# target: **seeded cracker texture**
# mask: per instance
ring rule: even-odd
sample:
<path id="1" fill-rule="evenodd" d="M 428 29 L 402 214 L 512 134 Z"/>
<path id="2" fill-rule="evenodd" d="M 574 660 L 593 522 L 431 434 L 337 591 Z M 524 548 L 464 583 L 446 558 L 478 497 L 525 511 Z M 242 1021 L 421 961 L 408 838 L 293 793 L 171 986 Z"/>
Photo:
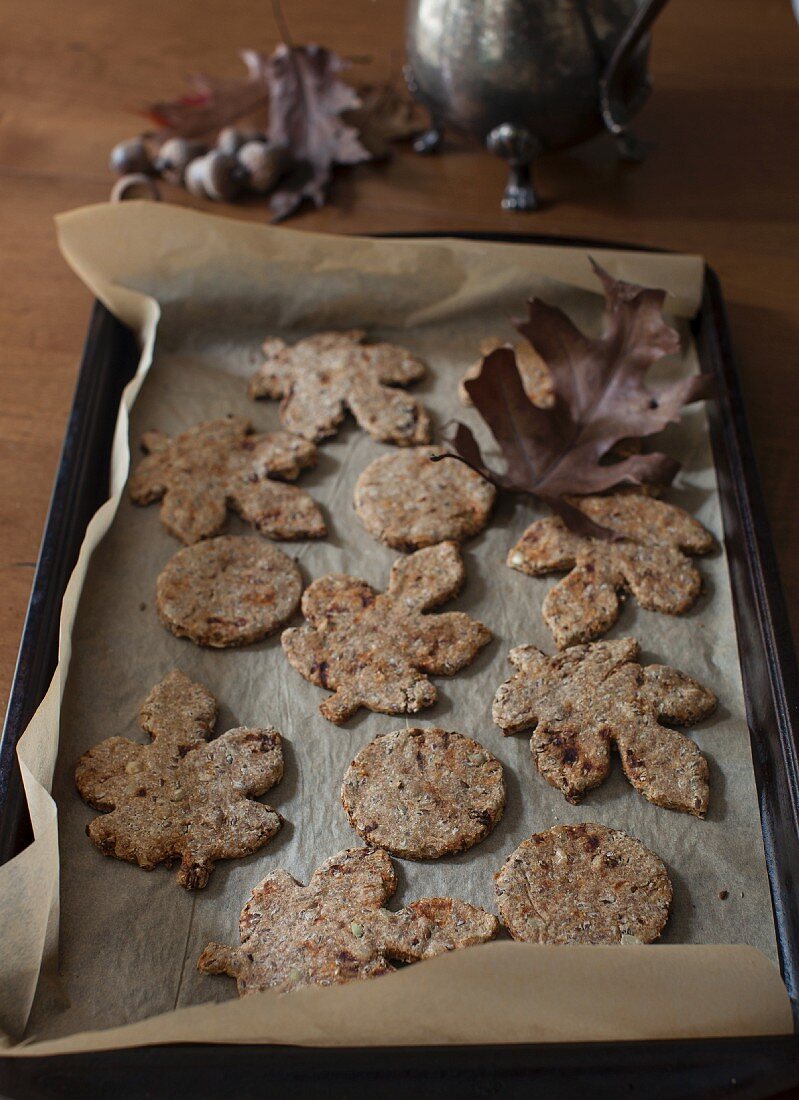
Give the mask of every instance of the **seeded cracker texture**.
<path id="1" fill-rule="evenodd" d="M 424 898 L 395 913 L 382 908 L 397 888 L 396 877 L 388 853 L 375 848 L 346 849 L 319 866 L 306 887 L 298 883 L 286 870 L 271 872 L 255 890 L 242 911 L 240 921 L 240 948 L 210 943 L 198 960 L 198 970 L 236 977 L 240 996 L 272 988 L 284 993 L 309 985 L 336 985 L 384 974 L 394 969 L 388 960 L 411 962 L 490 940 L 498 929 L 498 920 L 488 912 L 453 898 Z"/>
<path id="2" fill-rule="evenodd" d="M 86 833 L 103 854 L 152 870 L 158 863 L 180 860 L 178 883 L 190 890 L 206 886 L 217 859 L 247 856 L 265 844 L 281 828 L 282 818 L 274 809 L 251 800 L 278 784 L 283 774 L 282 738 L 274 728 L 236 728 L 209 742 L 218 711 L 212 693 L 176 669 L 156 686 L 140 709 L 140 725 L 153 740 L 146 745 L 120 737 L 110 737 L 85 753 L 77 764 L 75 778 L 79 794 L 91 807 L 108 812 L 88 824 Z"/>
<path id="3" fill-rule="evenodd" d="M 376 440 L 405 446 L 429 442 L 431 430 L 429 416 L 419 400 L 394 388 L 407 386 L 425 375 L 425 365 L 405 349 L 386 343 L 365 344 L 363 331 L 353 330 L 342 332 L 325 332 L 306 338 L 291 346 L 276 338 L 267 339 L 263 346 L 266 361 L 250 380 L 250 398 L 282 398 L 280 417 L 284 428 L 315 442 L 335 434 L 348 408 L 359 426 Z"/>
<path id="4" fill-rule="evenodd" d="M 516 362 L 525 392 L 532 403 L 542 408 L 549 408 L 555 403 L 551 376 L 545 362 L 530 344 L 525 341 L 516 345 L 509 344 L 498 337 L 490 337 L 481 341 L 480 348 L 481 358 L 474 363 L 463 376 L 459 388 L 459 396 L 462 403 L 467 406 L 471 406 L 473 402 L 464 384 L 478 377 L 482 367 L 482 359 L 500 347 L 512 347 L 515 354 Z"/>
<path id="5" fill-rule="evenodd" d="M 616 541 L 584 537 L 570 532 L 558 516 L 535 521 L 508 554 L 508 566 L 530 575 L 569 570 L 568 574 L 549 591 L 542 605 L 543 616 L 559 648 L 591 640 L 605 633 L 620 615 L 619 593 L 629 591 L 644 609 L 674 615 L 686 612 L 700 595 L 701 575 L 683 551 L 698 554 L 709 552 L 715 544 L 712 535 L 696 520 L 680 508 L 640 492 L 619 492 L 610 495 L 574 498 L 570 501 L 596 522 L 622 536 Z"/>
<path id="6" fill-rule="evenodd" d="M 522 842 L 495 877 L 498 905 L 502 921 L 515 940 L 552 944 L 615 944 L 628 942 L 651 943 L 660 935 L 668 919 L 672 895 L 671 883 L 662 861 L 639 841 L 626 833 L 586 822 L 578 825 L 553 827 Z"/>
<path id="7" fill-rule="evenodd" d="M 156 609 L 164 625 L 179 637 L 187 637 L 197 645 L 218 648 L 246 645 L 261 639 L 284 625 L 298 607 L 303 584 L 299 571 L 290 558 L 276 547 L 256 537 L 221 536 L 182 549 L 173 556 L 159 575 L 156 588 Z"/>
<path id="8" fill-rule="evenodd" d="M 574 646 L 550 658 L 532 645 L 512 649 L 508 658 L 518 671 L 497 690 L 493 705 L 493 720 L 507 735 L 532 728 L 531 748 L 537 769 L 550 785 L 562 791 L 569 802 L 577 803 L 609 775 L 611 745 L 616 744 L 627 780 L 646 798 L 657 805 L 703 818 L 708 808 L 708 764 L 692 739 L 660 723 L 690 725 L 707 717 L 716 709 L 716 695 L 682 672 L 664 665 L 641 666 L 636 661 L 640 647 L 632 638 Z"/>
<path id="9" fill-rule="evenodd" d="M 452 675 L 469 664 L 492 636 L 483 624 L 460 612 L 429 615 L 424 613 L 453 597 L 462 586 L 466 574 L 457 544 L 446 541 L 394 562 L 387 593 L 377 593 L 360 578 L 332 573 L 313 582 L 303 595 L 302 608 L 307 624 L 284 631 L 281 642 L 291 665 L 308 681 L 335 692 L 319 706 L 323 716 L 338 725 L 348 720 L 361 707 L 388 714 L 414 713 L 434 703 L 438 693 L 425 674 Z"/>
<path id="10" fill-rule="evenodd" d="M 316 464 L 316 447 L 310 442 L 285 432 L 256 435 L 247 419 L 233 416 L 201 423 L 172 440 L 158 431 L 147 432 L 141 440 L 146 456 L 130 475 L 129 492 L 134 503 L 145 506 L 161 499 L 161 520 L 168 531 L 188 545 L 220 533 L 225 527 L 228 508 L 235 511 L 262 534 L 280 540 L 324 537 L 327 530 L 320 510 L 307 492 L 272 479 L 295 480 L 303 468 Z"/>
<path id="11" fill-rule="evenodd" d="M 376 539 L 397 550 L 410 551 L 448 540 L 461 541 L 475 535 L 486 526 L 496 495 L 495 486 L 460 461 L 433 462 L 431 457 L 443 453 L 437 447 L 420 447 L 407 451 L 382 456 L 366 467 L 357 480 L 354 495 L 355 509 L 365 527 Z"/>
<path id="12" fill-rule="evenodd" d="M 431 859 L 465 850 L 485 839 L 503 815 L 506 795 L 502 764 L 478 742 L 460 734 L 435 727 L 405 729 L 381 735 L 359 752 L 347 770 L 341 793 L 342 803 L 354 830 L 369 844 L 408 859 Z"/>

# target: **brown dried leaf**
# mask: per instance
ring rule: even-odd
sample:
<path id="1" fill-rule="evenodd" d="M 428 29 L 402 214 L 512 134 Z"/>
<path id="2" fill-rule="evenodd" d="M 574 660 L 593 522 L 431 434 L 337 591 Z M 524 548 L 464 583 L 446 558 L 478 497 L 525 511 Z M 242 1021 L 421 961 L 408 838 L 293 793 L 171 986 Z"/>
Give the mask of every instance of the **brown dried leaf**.
<path id="1" fill-rule="evenodd" d="M 356 90 L 361 106 L 346 112 L 345 120 L 357 128 L 362 142 L 375 158 L 388 156 L 390 143 L 408 140 L 426 126 L 425 112 L 396 81 L 387 81 L 383 83 L 359 85 Z"/>
<path id="2" fill-rule="evenodd" d="M 361 106 L 356 92 L 337 77 L 345 63 L 334 52 L 318 46 L 291 47 L 281 44 L 264 65 L 271 96 L 269 137 L 272 142 L 290 147 L 298 167 L 281 184 L 269 201 L 277 221 L 281 220 L 294 211 L 305 198 L 319 206 L 323 205 L 334 164 L 352 164 L 370 160 L 372 156 L 359 140 L 357 129 L 343 122 L 342 113 Z"/>
<path id="3" fill-rule="evenodd" d="M 191 91 L 173 100 L 156 102 L 146 109 L 145 115 L 165 131 L 158 136 L 164 139 L 175 136 L 212 141 L 220 130 L 246 117 L 261 116 L 261 120 L 266 126 L 266 114 L 269 104 L 269 89 L 264 69 L 264 58 L 254 51 L 242 51 L 240 55 L 248 70 L 248 78 L 244 80 L 221 80 L 201 74 L 190 79 Z"/>
<path id="4" fill-rule="evenodd" d="M 602 492 L 621 485 L 669 484 L 680 464 L 663 453 L 633 454 L 620 459 L 609 454 L 620 441 L 645 439 L 679 418 L 681 406 L 709 395 L 709 380 L 698 375 L 651 390 L 644 385 L 645 373 L 654 362 L 679 350 L 679 336 L 663 319 L 662 307 L 666 292 L 617 281 L 592 260 L 592 267 L 603 284 L 609 316 L 606 332 L 597 340 L 585 336 L 560 309 L 533 298 L 529 303 L 529 320 L 515 324 L 546 362 L 552 376 L 555 400 L 552 408 L 541 408 L 528 401 L 511 347 L 498 348 L 484 359 L 479 375 L 465 383 L 466 390 L 499 445 L 506 465 L 501 474 L 487 468 L 471 430 L 460 423 L 450 441 L 456 456 L 504 489 L 529 493 L 548 503 L 571 528 L 583 534 L 608 535 L 568 501 L 567 496 Z"/>

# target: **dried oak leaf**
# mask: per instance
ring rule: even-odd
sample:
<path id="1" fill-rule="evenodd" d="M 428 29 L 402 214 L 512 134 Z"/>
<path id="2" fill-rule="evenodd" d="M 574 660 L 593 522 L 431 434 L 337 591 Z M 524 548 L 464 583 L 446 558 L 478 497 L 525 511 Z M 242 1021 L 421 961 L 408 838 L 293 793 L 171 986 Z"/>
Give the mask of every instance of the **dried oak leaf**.
<path id="1" fill-rule="evenodd" d="M 370 160 L 372 156 L 359 139 L 357 130 L 343 121 L 342 113 L 360 107 L 360 102 L 354 89 L 341 81 L 337 75 L 344 66 L 343 60 L 330 50 L 314 45 L 294 47 L 280 45 L 263 65 L 271 96 L 269 139 L 273 143 L 290 147 L 296 166 L 271 196 L 270 203 L 276 221 L 284 219 L 306 199 L 322 207 L 334 164 L 348 165 Z"/>
<path id="2" fill-rule="evenodd" d="M 191 139 L 213 140 L 221 129 L 246 117 L 261 120 L 265 126 L 270 97 L 263 57 L 255 51 L 245 50 L 239 54 L 249 72 L 246 80 L 223 80 L 200 74 L 190 79 L 191 91 L 173 100 L 155 102 L 146 109 L 144 114 L 165 131 L 159 137 L 179 136 Z"/>
<path id="3" fill-rule="evenodd" d="M 684 673 L 670 666 L 638 664 L 639 646 L 631 637 L 574 646 L 550 657 L 531 644 L 510 650 L 509 659 L 517 671 L 497 690 L 492 709 L 494 722 L 508 735 L 532 729 L 531 749 L 538 772 L 571 803 L 579 803 L 588 791 L 602 783 L 609 775 L 611 747 L 615 742 L 627 779 L 646 799 L 659 806 L 704 818 L 708 805 L 708 764 L 695 742 L 670 726 L 693 724 L 711 715 L 718 704 L 715 695 Z"/>
<path id="4" fill-rule="evenodd" d="M 236 977 L 240 996 L 267 989 L 287 992 L 309 985 L 330 986 L 377 976 L 394 970 L 389 960 L 411 962 L 492 940 L 498 929 L 498 920 L 485 910 L 457 899 L 442 897 L 423 898 L 394 913 L 383 907 L 398 885 L 390 857 L 381 849 L 355 848 L 344 850 L 323 863 L 304 886 L 283 869 L 271 872 L 253 891 L 240 916 L 240 947 L 211 943 L 205 948 L 196 965 L 200 971 Z"/>
<path id="5" fill-rule="evenodd" d="M 153 738 L 148 745 L 114 736 L 93 747 L 79 759 L 74 777 L 79 794 L 91 807 L 106 812 L 88 824 L 86 833 L 102 853 L 151 871 L 160 862 L 180 861 L 178 883 L 190 890 L 206 886 L 217 859 L 246 857 L 264 845 L 281 828 L 282 817 L 269 806 L 253 801 L 280 781 L 283 773 L 282 736 L 273 728 L 235 728 L 208 742 L 217 717 L 216 700 L 204 686 L 193 681 L 176 669 L 155 686 L 140 710 L 140 725 Z"/>
<path id="6" fill-rule="evenodd" d="M 362 707 L 385 714 L 415 713 L 437 701 L 437 692 L 427 675 L 452 675 L 471 663 L 492 637 L 487 627 L 462 612 L 427 614 L 457 594 L 466 579 L 460 549 L 454 542 L 441 542 L 396 561 L 392 567 L 387 593 L 376 593 L 364 580 L 343 574 L 330 574 L 314 581 L 303 594 L 302 607 L 307 624 L 283 631 L 281 642 L 289 662 L 305 679 L 334 693 L 319 706 L 323 716 L 335 724 L 343 724 Z"/>
<path id="7" fill-rule="evenodd" d="M 197 424 L 173 439 L 156 430 L 145 433 L 141 443 L 146 456 L 133 470 L 129 484 L 131 499 L 142 506 L 161 499 L 161 520 L 168 531 L 188 545 L 221 533 L 225 526 L 228 509 L 233 510 L 262 534 L 274 539 L 322 538 L 327 530 L 319 508 L 307 492 L 274 479 L 295 479 L 303 468 L 316 464 L 316 448 L 308 441 L 283 431 L 256 434 L 245 417 L 230 416 Z"/>
<path id="8" fill-rule="evenodd" d="M 464 382 L 468 395 L 495 437 L 507 465 L 503 474 L 491 470 L 484 461 L 478 444 L 469 428 L 459 423 L 450 441 L 456 457 L 475 468 L 501 488 L 532 494 L 552 507 L 579 534 L 608 537 L 609 532 L 592 521 L 565 498 L 569 495 L 597 493 L 625 484 L 669 484 L 680 465 L 664 453 L 632 454 L 620 459 L 608 454 L 623 440 L 636 440 L 651 436 L 678 419 L 682 406 L 709 395 L 708 379 L 697 375 L 655 388 L 644 386 L 645 373 L 654 362 L 679 350 L 679 335 L 665 322 L 661 310 L 666 292 L 617 281 L 591 260 L 604 289 L 609 318 L 605 332 L 598 340 L 585 336 L 560 309 L 536 299 L 529 301 L 529 319 L 515 324 L 547 364 L 551 375 L 554 395 L 552 407 L 542 408 L 528 400 L 512 347 L 499 347 L 485 358 L 478 376 Z"/>
<path id="9" fill-rule="evenodd" d="M 345 112 L 345 120 L 358 129 L 361 142 L 375 158 L 387 157 L 391 143 L 408 140 L 426 127 L 427 121 L 424 110 L 395 80 L 372 84 L 357 85 L 356 92 L 361 105 Z"/>

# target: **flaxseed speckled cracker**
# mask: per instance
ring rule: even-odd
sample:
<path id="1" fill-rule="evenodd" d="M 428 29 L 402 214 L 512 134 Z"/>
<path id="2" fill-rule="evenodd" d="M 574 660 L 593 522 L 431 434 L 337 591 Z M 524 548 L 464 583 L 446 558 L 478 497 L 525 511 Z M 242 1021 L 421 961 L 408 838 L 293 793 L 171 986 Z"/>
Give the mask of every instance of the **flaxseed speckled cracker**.
<path id="1" fill-rule="evenodd" d="M 585 824 L 555 827 L 524 840 L 509 857 L 495 878 L 498 905 L 502 921 L 515 940 L 552 944 L 610 944 L 628 942 L 650 943 L 659 937 L 667 921 L 672 897 L 672 888 L 664 863 L 638 840 L 621 831 L 596 824 Z"/>
<path id="2" fill-rule="evenodd" d="M 418 447 L 410 450 L 381 456 L 366 467 L 357 480 L 354 495 L 355 510 L 370 534 L 391 547 L 403 551 L 410 551 L 448 540 L 461 541 L 475 535 L 487 525 L 496 494 L 495 487 L 478 473 L 459 461 L 432 462 L 431 457 L 443 452 L 438 447 Z"/>
<path id="3" fill-rule="evenodd" d="M 362 429 L 376 440 L 402 445 L 411 445 L 428 442 L 431 432 L 429 415 L 417 399 L 395 388 L 406 386 L 422 378 L 425 372 L 424 364 L 404 348 L 385 343 L 366 344 L 363 330 L 325 332 L 303 339 L 291 346 L 276 338 L 267 339 L 263 346 L 265 361 L 250 381 L 249 393 L 252 398 L 281 398 L 280 419 L 285 428 L 309 440 L 317 441 L 335 434 L 348 408 Z"/>
<path id="4" fill-rule="evenodd" d="M 182 549 L 173 556 L 158 576 L 156 590 L 156 609 L 163 624 L 179 637 L 187 637 L 197 645 L 219 648 L 247 645 L 263 638 L 284 625 L 297 608 L 302 590 L 301 576 L 294 562 L 278 548 L 256 537 L 219 536 Z"/>
<path id="5" fill-rule="evenodd" d="M 621 535 L 617 541 L 584 537 L 569 531 L 559 517 L 542 518 L 529 526 L 507 557 L 508 566 L 533 576 L 556 571 L 570 570 L 547 594 L 542 605 L 543 616 L 559 648 L 591 640 L 607 631 L 620 614 L 619 593 L 629 591 L 644 609 L 675 615 L 689 610 L 699 594 L 702 582 L 698 570 L 683 551 L 701 555 L 714 547 L 713 536 L 686 511 L 644 493 L 623 491 L 605 496 L 572 498 L 572 502 L 597 523 Z"/>
<path id="6" fill-rule="evenodd" d="M 376 848 L 347 849 L 326 861 L 314 872 L 307 886 L 300 885 L 285 869 L 272 872 L 255 888 L 240 917 L 240 947 L 209 943 L 197 962 L 198 970 L 235 977 L 240 996 L 271 988 L 285 993 L 307 985 L 334 985 L 384 974 L 394 969 L 389 960 L 411 962 L 491 940 L 499 927 L 494 915 L 462 901 L 450 898 L 424 898 L 394 913 L 382 908 L 397 888 L 396 877 L 388 854 Z"/>
<path id="7" fill-rule="evenodd" d="M 282 818 L 276 811 L 251 799 L 264 794 L 283 778 L 282 736 L 272 728 L 236 728 L 209 742 L 218 712 L 213 694 L 176 669 L 155 686 L 140 710 L 140 725 L 153 738 L 148 745 L 113 736 L 86 752 L 76 765 L 75 782 L 81 797 L 94 808 L 106 812 L 89 823 L 86 833 L 103 854 L 152 870 L 158 863 L 179 860 L 178 882 L 189 890 L 205 887 L 217 859 L 247 856 L 265 844 L 281 828 Z"/>
<path id="8" fill-rule="evenodd" d="M 627 780 L 646 798 L 657 805 L 703 817 L 708 809 L 708 764 L 692 739 L 660 723 L 689 725 L 704 719 L 716 709 L 716 695 L 682 672 L 664 665 L 641 666 L 636 662 L 640 646 L 631 638 L 575 646 L 550 657 L 531 645 L 512 649 L 508 658 L 518 671 L 497 690 L 493 705 L 493 720 L 507 735 L 532 729 L 531 749 L 538 771 L 552 786 L 562 791 L 569 802 L 579 803 L 587 792 L 601 783 L 609 774 L 611 746 L 616 744 Z"/>
<path id="9" fill-rule="evenodd" d="M 345 774 L 340 798 L 352 827 L 369 844 L 408 859 L 431 859 L 465 850 L 485 839 L 503 815 L 506 793 L 502 764 L 479 743 L 461 734 L 433 727 L 404 729 L 378 736 L 358 753 Z"/>
<path id="10" fill-rule="evenodd" d="M 316 448 L 311 442 L 283 431 L 256 435 L 247 419 L 231 416 L 198 424 L 173 439 L 155 430 L 144 434 L 141 445 L 147 456 L 134 468 L 129 481 L 129 493 L 135 504 L 146 505 L 161 500 L 161 520 L 168 531 L 188 545 L 222 532 L 230 508 L 262 534 L 274 539 L 322 538 L 327 532 L 321 511 L 307 492 L 272 479 L 294 480 L 303 468 L 316 464 Z"/>
<path id="11" fill-rule="evenodd" d="M 459 396 L 462 403 L 468 406 L 474 404 L 464 384 L 479 375 L 482 365 L 482 360 L 493 351 L 504 346 L 513 347 L 517 365 L 524 389 L 531 402 L 539 407 L 546 408 L 553 406 L 554 396 L 551 375 L 545 362 L 528 341 L 524 341 L 514 345 L 497 337 L 490 337 L 480 341 L 480 357 L 465 373 L 459 385 Z"/>
<path id="12" fill-rule="evenodd" d="M 324 717 L 337 724 L 345 722 L 362 706 L 378 712 L 393 714 L 414 713 L 435 702 L 438 693 L 426 675 L 452 675 L 470 663 L 492 636 L 483 624 L 460 612 L 424 614 L 452 597 L 461 589 L 466 574 L 457 544 L 445 541 L 394 562 L 387 592 L 378 594 L 360 578 L 332 573 L 313 582 L 303 594 L 302 608 L 307 624 L 284 631 L 281 641 L 289 662 L 305 679 L 334 693 L 319 706 Z"/>

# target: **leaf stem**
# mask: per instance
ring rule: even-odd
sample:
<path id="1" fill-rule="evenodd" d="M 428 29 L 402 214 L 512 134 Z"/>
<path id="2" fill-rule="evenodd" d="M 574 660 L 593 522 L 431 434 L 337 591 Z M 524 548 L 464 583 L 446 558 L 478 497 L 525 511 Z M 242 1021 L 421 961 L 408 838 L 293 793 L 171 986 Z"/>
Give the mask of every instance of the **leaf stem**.
<path id="1" fill-rule="evenodd" d="M 275 21 L 280 35 L 283 41 L 287 46 L 292 47 L 293 43 L 291 35 L 289 31 L 282 5 L 281 0 L 272 0 L 272 8 Z"/>

